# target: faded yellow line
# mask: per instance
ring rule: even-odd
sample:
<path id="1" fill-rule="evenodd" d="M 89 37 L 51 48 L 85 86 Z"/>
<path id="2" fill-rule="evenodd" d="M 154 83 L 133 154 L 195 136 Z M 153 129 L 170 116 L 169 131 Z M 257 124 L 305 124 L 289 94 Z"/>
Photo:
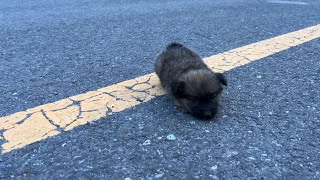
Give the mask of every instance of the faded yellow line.
<path id="1" fill-rule="evenodd" d="M 116 113 L 148 101 L 158 96 L 165 95 L 160 86 L 157 76 L 153 73 L 136 78 L 93 91 L 63 99 L 59 101 L 43 105 L 23 111 L 19 112 L 0 118 L 0 142 L 2 142 L 2 153 L 6 153 L 33 143 L 72 129 L 76 127 L 105 117 L 112 113 Z M 228 71 L 235 68 L 263 58 L 298 45 L 320 37 L 320 24 L 317 25 L 262 41 L 238 48 L 219 54 L 204 58 L 205 62 L 215 71 L 220 72 Z"/>

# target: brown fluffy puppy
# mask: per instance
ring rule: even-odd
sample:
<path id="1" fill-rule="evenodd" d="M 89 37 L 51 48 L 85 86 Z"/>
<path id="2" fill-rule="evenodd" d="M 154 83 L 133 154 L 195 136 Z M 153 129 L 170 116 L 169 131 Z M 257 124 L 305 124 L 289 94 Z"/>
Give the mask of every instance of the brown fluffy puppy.
<path id="1" fill-rule="evenodd" d="M 166 48 L 157 58 L 155 65 L 155 71 L 159 78 L 162 86 L 168 95 L 174 100 L 175 104 L 182 108 L 185 111 L 200 119 L 212 119 L 216 114 L 218 109 L 219 97 L 223 89 L 222 85 L 226 86 L 227 82 L 223 74 L 219 73 L 215 73 L 206 66 L 201 57 L 191 50 L 178 43 L 171 43 Z"/>

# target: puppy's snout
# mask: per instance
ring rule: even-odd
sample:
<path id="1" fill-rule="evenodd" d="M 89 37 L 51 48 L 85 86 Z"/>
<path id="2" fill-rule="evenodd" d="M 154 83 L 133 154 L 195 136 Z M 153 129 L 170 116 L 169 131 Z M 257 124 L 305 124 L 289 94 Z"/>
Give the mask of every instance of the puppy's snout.
<path id="1" fill-rule="evenodd" d="M 201 119 L 208 120 L 213 118 L 215 114 L 214 112 L 208 110 L 206 111 L 202 111 L 194 115 L 197 117 Z"/>
<path id="2" fill-rule="evenodd" d="M 213 114 L 211 111 L 205 111 L 204 113 L 204 117 L 207 118 L 211 118 Z"/>

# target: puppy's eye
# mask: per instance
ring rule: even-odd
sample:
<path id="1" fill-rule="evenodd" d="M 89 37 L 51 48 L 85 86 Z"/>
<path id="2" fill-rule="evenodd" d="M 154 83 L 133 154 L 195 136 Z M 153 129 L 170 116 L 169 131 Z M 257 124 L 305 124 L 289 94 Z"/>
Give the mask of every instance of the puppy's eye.
<path id="1" fill-rule="evenodd" d="M 190 96 L 185 99 L 187 99 L 191 101 L 198 101 L 198 99 L 196 97 Z"/>
<path id="2" fill-rule="evenodd" d="M 214 93 L 209 96 L 210 98 L 214 98 L 219 95 L 218 94 L 218 93 Z"/>

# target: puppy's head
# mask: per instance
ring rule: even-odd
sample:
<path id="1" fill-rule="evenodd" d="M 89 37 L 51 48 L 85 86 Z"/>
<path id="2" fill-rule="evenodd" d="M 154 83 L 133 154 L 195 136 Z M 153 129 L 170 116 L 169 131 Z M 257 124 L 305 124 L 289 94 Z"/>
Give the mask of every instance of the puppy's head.
<path id="1" fill-rule="evenodd" d="M 223 89 L 223 85 L 226 86 L 227 82 L 223 74 L 219 73 L 213 73 L 212 71 L 205 69 L 199 70 L 192 70 L 185 73 L 175 82 L 171 85 L 173 95 L 178 105 L 191 114 L 196 117 L 202 119 L 209 119 L 213 118 L 216 114 L 218 110 L 219 100 L 219 96 Z"/>

